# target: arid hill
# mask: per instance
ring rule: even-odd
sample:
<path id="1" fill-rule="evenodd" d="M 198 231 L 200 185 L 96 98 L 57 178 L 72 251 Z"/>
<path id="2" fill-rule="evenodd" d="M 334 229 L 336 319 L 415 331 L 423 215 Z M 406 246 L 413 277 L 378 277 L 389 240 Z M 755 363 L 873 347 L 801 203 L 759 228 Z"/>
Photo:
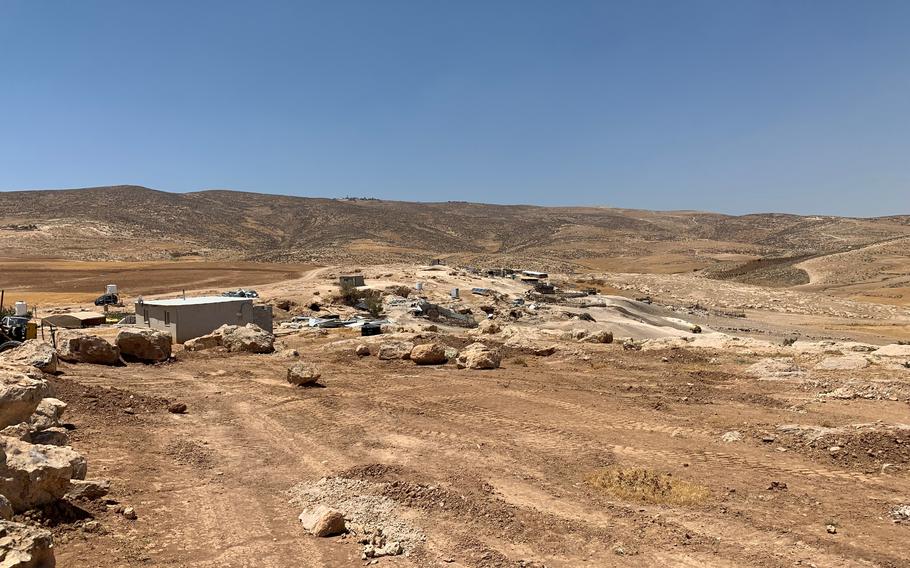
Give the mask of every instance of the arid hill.
<path id="1" fill-rule="evenodd" d="M 809 282 L 808 272 L 792 265 L 832 253 L 842 253 L 910 236 L 910 215 L 868 219 L 780 214 L 725 215 L 700 212 L 664 212 L 588 207 L 555 208 L 520 205 L 505 206 L 458 202 L 432 203 L 307 198 L 224 191 L 206 191 L 176 194 L 131 185 L 82 189 L 0 193 L 0 254 L 7 257 L 40 256 L 96 260 L 117 259 L 121 260 L 193 257 L 280 262 L 355 262 L 422 261 L 435 256 L 481 265 L 531 263 L 542 268 L 585 269 L 639 272 L 682 272 L 707 268 L 717 277 L 774 285 L 797 285 Z"/>

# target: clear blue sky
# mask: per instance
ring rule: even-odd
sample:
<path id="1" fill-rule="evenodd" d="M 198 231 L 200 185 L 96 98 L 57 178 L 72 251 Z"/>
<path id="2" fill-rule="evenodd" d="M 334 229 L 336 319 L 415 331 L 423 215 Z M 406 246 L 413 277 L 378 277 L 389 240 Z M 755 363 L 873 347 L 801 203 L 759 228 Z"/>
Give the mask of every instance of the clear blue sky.
<path id="1" fill-rule="evenodd" d="M 910 211 L 910 1 L 686 0 L 645 1 L 524 0 L 202 1 L 0 0 L 0 187 L 5 190 L 137 184 L 174 192 L 218 188 L 313 196 L 367 196 L 418 201 L 463 200 L 500 203 L 585 204 L 661 209 L 698 209 L 737 213 L 775 211 L 872 216 Z"/>

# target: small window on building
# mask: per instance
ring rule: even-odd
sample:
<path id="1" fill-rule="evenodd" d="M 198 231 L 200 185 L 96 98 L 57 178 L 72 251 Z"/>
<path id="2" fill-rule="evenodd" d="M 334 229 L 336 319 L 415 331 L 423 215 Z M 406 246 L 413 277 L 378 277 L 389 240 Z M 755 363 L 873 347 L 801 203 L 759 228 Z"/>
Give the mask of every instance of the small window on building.
<path id="1" fill-rule="evenodd" d="M 169 311 L 165 311 L 164 314 L 164 324 L 166 325 L 170 325 L 170 316 Z"/>

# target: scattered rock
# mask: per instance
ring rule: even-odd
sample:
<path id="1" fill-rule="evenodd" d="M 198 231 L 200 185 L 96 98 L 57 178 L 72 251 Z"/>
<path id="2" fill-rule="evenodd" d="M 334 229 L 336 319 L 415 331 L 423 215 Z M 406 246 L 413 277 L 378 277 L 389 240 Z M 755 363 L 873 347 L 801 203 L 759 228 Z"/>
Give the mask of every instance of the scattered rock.
<path id="1" fill-rule="evenodd" d="M 97 500 L 106 496 L 110 491 L 110 480 L 72 480 L 70 488 L 65 497 L 71 500 Z"/>
<path id="2" fill-rule="evenodd" d="M 470 369 L 494 369 L 499 367 L 501 362 L 501 355 L 499 351 L 488 347 L 482 343 L 474 343 L 463 349 L 456 358 L 457 367 L 461 369 L 467 368 Z"/>
<path id="3" fill-rule="evenodd" d="M 837 533 L 837 529 L 835 525 L 829 524 L 826 527 L 827 532 L 830 534 L 835 534 Z"/>
<path id="4" fill-rule="evenodd" d="M 342 513 L 324 505 L 317 505 L 314 510 L 305 511 L 300 514 L 299 518 L 305 530 L 318 537 L 327 537 L 336 535 L 345 532 L 345 521 Z"/>
<path id="5" fill-rule="evenodd" d="M 55 398 L 43 398 L 30 418 L 30 424 L 38 430 L 43 430 L 61 426 L 61 420 L 65 410 L 67 408 L 67 404 L 60 400 Z"/>
<path id="6" fill-rule="evenodd" d="M 292 384 L 298 386 L 303 386 L 315 384 L 321 375 L 317 367 L 310 363 L 298 362 L 288 369 L 287 374 L 287 381 Z"/>
<path id="7" fill-rule="evenodd" d="M 501 326 L 495 321 L 486 319 L 480 322 L 477 328 L 480 334 L 496 334 L 501 332 Z"/>
<path id="8" fill-rule="evenodd" d="M 419 365 L 437 365 L 447 363 L 446 351 L 445 346 L 438 343 L 427 343 L 429 344 L 418 345 L 413 348 L 410 353 L 410 359 Z"/>
<path id="9" fill-rule="evenodd" d="M 127 506 L 122 509 L 121 513 L 123 517 L 129 520 L 136 520 L 138 516 L 134 508 Z"/>
<path id="10" fill-rule="evenodd" d="M 414 347 L 414 343 L 407 341 L 387 341 L 380 344 L 378 354 L 378 358 L 381 360 L 406 359 L 410 357 L 410 354 Z"/>
<path id="11" fill-rule="evenodd" d="M 178 414 L 183 414 L 187 412 L 187 404 L 180 402 L 176 402 L 169 405 L 167 410 L 171 413 Z"/>
<path id="12" fill-rule="evenodd" d="M 0 568 L 52 568 L 55 564 L 52 535 L 49 531 L 38 528 L 4 520 L 0 520 Z"/>
<path id="13" fill-rule="evenodd" d="M 0 354 L 0 359 L 13 363 L 28 365 L 36 368 L 46 373 L 52 374 L 57 372 L 58 362 L 58 355 L 56 349 L 51 345 L 45 342 L 37 340 L 27 340 L 18 347 Z"/>
<path id="14" fill-rule="evenodd" d="M 369 346 L 365 344 L 359 344 L 355 350 L 355 354 L 360 357 L 366 357 L 371 355 L 371 352 Z"/>
<path id="15" fill-rule="evenodd" d="M 170 334 L 159 330 L 142 328 L 127 328 L 119 330 L 114 342 L 125 359 L 146 362 L 162 362 L 170 358 L 172 347 L 172 338 Z"/>
<path id="16" fill-rule="evenodd" d="M 722 440 L 727 443 L 731 443 L 741 441 L 743 437 L 741 433 L 737 431 L 728 431 L 721 436 Z"/>
<path id="17" fill-rule="evenodd" d="M 73 363 L 82 363 L 106 365 L 117 365 L 121 363 L 119 348 L 111 344 L 101 337 L 70 331 L 58 336 L 59 354 L 60 359 Z"/>
<path id="18" fill-rule="evenodd" d="M 901 522 L 910 521 L 910 505 L 905 504 L 894 507 L 890 510 L 890 515 L 895 522 Z"/>
<path id="19" fill-rule="evenodd" d="M 533 355 L 541 357 L 548 357 L 554 354 L 557 350 L 557 346 L 549 345 L 551 346 L 539 347 L 533 347 L 532 350 Z"/>

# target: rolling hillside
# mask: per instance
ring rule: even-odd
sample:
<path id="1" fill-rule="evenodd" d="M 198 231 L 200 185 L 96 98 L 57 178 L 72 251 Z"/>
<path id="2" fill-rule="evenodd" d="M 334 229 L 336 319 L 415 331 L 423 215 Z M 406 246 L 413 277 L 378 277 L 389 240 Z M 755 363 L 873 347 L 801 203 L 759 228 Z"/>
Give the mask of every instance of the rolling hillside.
<path id="1" fill-rule="evenodd" d="M 307 198 L 223 191 L 174 194 L 136 186 L 115 186 L 83 189 L 0 193 L 0 254 L 9 257 L 42 257 L 121 260 L 193 257 L 279 262 L 354 262 L 423 261 L 436 255 L 485 266 L 529 261 L 540 267 L 658 272 L 678 272 L 708 268 L 719 277 L 748 280 L 755 269 L 764 269 L 758 258 L 790 259 L 773 261 L 776 269 L 786 268 L 785 286 L 803 283 L 792 264 L 823 255 L 841 253 L 910 235 L 910 216 L 869 219 L 775 214 L 735 216 L 697 212 L 660 212 L 589 207 L 554 208 L 518 205 L 508 206 L 455 202 L 429 203 Z M 762 283 L 775 285 L 773 274 Z"/>

